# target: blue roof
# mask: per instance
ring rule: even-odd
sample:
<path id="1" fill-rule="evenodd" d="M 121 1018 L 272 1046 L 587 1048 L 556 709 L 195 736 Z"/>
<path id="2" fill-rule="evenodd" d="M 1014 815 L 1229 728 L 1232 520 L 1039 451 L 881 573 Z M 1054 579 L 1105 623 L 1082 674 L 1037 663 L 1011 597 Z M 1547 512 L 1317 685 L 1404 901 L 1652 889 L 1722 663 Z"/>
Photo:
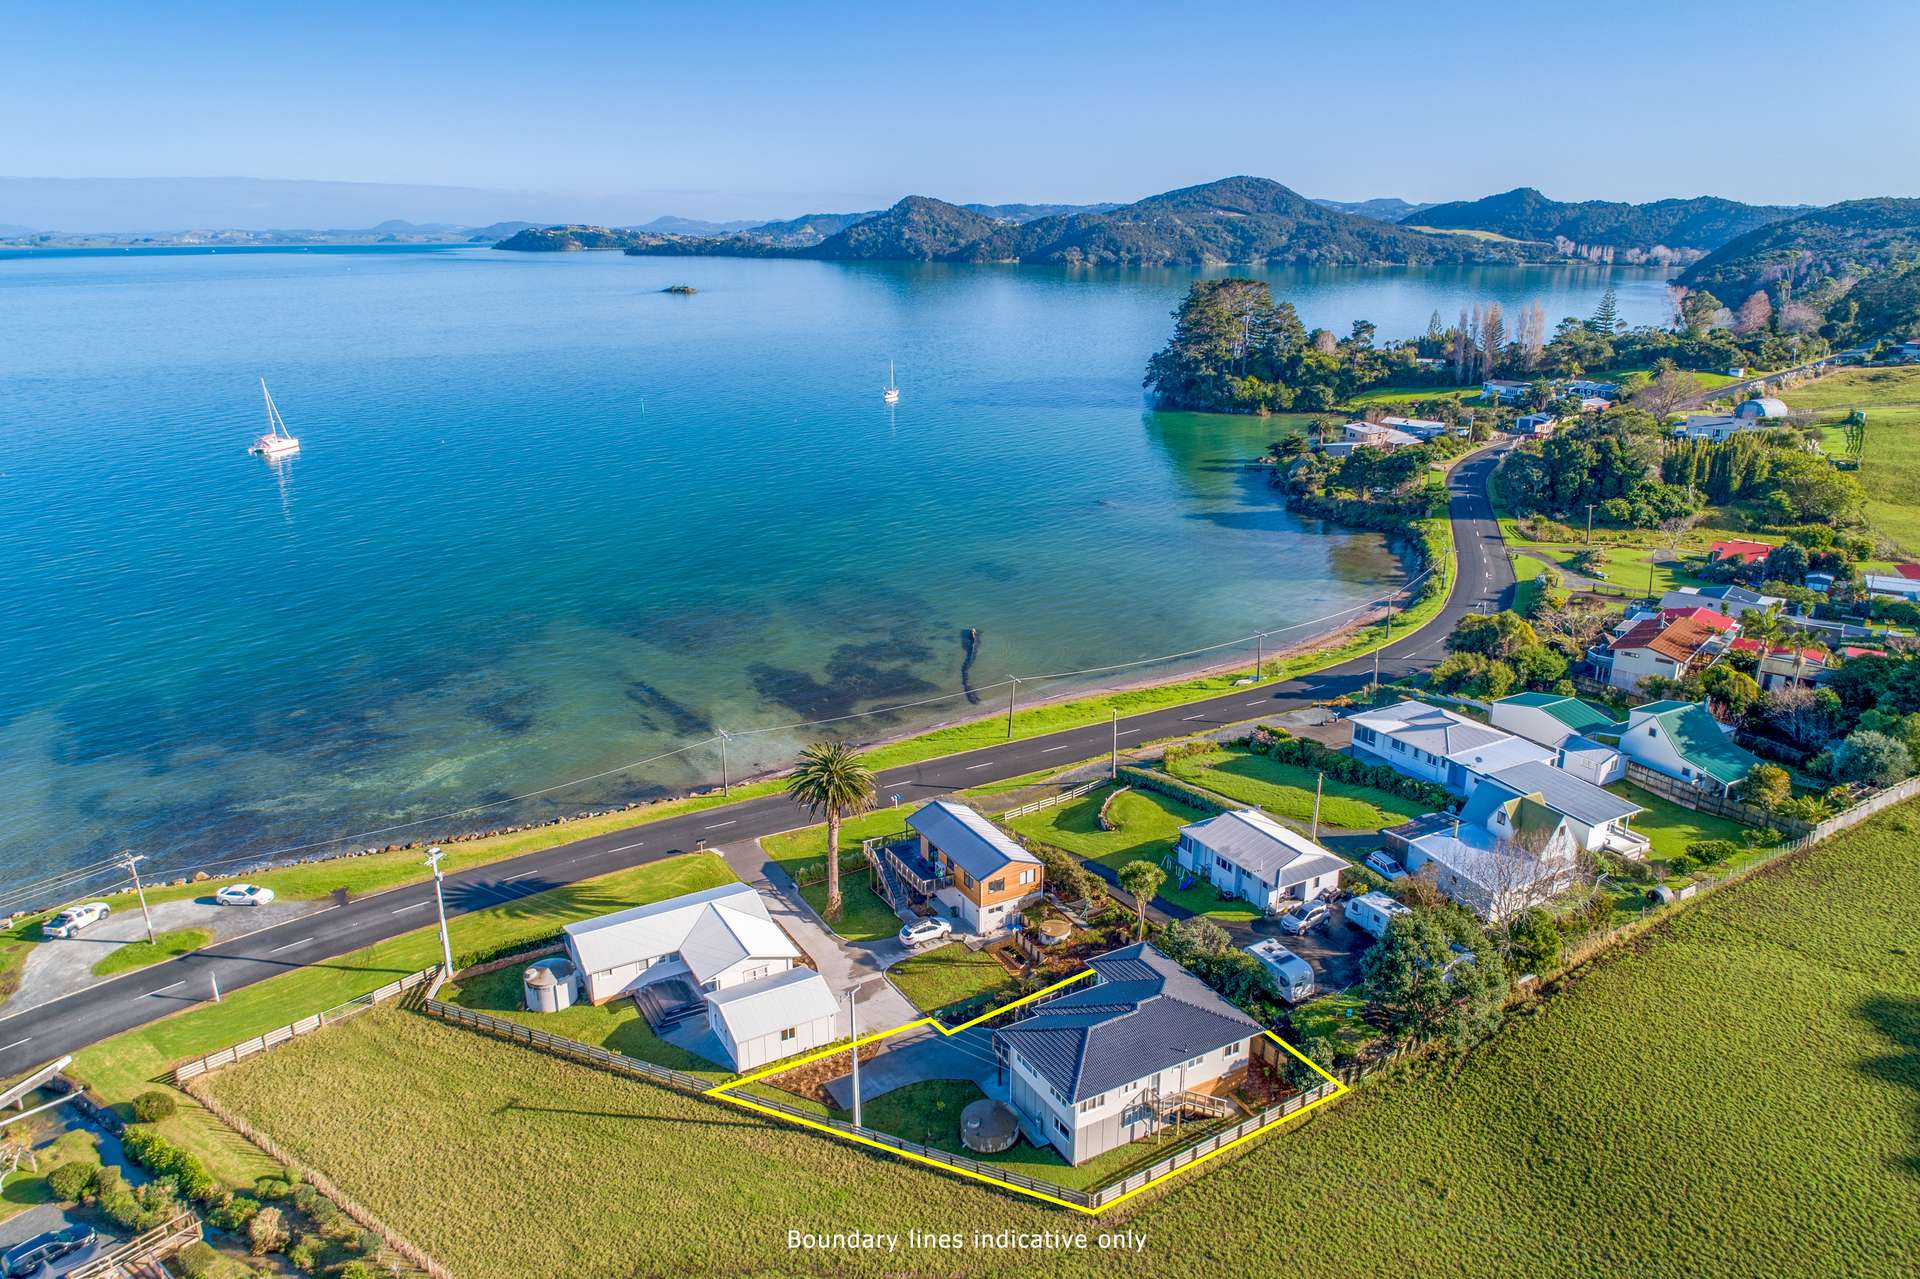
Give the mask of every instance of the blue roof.
<path id="1" fill-rule="evenodd" d="M 938 799 L 910 815 L 906 823 L 973 878 L 984 879 L 1001 872 L 1010 863 L 1039 864 L 1037 859 L 980 813 L 965 804 Z"/>
<path id="2" fill-rule="evenodd" d="M 1039 1005 L 1026 1019 L 995 1031 L 996 1045 L 1007 1044 L 1072 1104 L 1179 1065 L 1201 1055 L 1259 1034 L 1260 1026 L 1150 944 L 1140 942 L 1090 960 L 1100 980 Z"/>

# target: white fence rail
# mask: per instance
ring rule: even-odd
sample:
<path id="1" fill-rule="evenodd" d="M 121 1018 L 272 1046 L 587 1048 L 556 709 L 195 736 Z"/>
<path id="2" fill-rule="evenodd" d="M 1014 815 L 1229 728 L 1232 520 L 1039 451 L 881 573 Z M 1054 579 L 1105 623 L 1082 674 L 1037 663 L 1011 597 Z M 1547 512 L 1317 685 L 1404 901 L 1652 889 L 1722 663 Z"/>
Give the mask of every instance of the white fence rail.
<path id="1" fill-rule="evenodd" d="M 1037 801 L 1011 809 L 996 815 L 998 820 L 1004 823 L 1086 795 L 1106 783 L 1109 779 L 1099 778 Z"/>
<path id="2" fill-rule="evenodd" d="M 362 1012 L 416 987 L 429 980 L 438 969 L 438 965 L 407 975 L 355 999 L 266 1032 L 175 1067 L 170 1078 L 176 1086 L 216 1068 L 231 1064 Z"/>

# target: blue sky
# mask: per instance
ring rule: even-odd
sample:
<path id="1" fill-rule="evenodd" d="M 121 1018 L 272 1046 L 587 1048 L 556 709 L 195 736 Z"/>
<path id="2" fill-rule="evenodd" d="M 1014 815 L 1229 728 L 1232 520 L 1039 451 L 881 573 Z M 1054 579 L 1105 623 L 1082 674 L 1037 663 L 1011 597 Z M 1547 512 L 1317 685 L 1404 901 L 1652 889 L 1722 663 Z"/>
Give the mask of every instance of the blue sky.
<path id="1" fill-rule="evenodd" d="M 0 175 L 58 177 L 233 175 L 502 188 L 542 195 L 536 217 L 565 216 L 567 203 L 640 215 L 769 216 L 881 205 L 912 191 L 959 200 L 1118 201 L 1234 173 L 1267 175 L 1313 196 L 1454 199 L 1532 184 L 1559 198 L 1644 199 L 1709 192 L 1756 200 L 1820 202 L 1872 194 L 1920 194 L 1920 109 L 1909 66 L 1920 45 L 1920 5 L 1832 1 L 1438 3 L 1151 5 L 1111 0 L 1099 4 L 359 5 L 161 5 L 0 3 Z"/>

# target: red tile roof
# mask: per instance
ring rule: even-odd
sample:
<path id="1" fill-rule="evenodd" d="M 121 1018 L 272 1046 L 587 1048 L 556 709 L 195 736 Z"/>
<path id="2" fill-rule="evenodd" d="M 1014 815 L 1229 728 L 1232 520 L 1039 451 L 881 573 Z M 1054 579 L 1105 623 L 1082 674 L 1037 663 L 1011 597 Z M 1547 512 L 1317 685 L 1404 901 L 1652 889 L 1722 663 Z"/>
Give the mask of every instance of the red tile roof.
<path id="1" fill-rule="evenodd" d="M 1714 543 L 1709 550 L 1709 558 L 1714 560 L 1727 559 L 1737 559 L 1744 563 L 1763 561 L 1774 549 L 1772 545 L 1748 540 L 1733 539 Z"/>
<path id="2" fill-rule="evenodd" d="M 1753 637 L 1741 637 L 1732 641 L 1731 649 L 1746 653 L 1759 653 L 1761 649 L 1761 641 Z M 1828 655 L 1827 650 L 1813 647 L 1797 649 L 1798 654 L 1805 657 L 1809 662 L 1823 662 Z M 1769 656 L 1785 657 L 1790 659 L 1796 656 L 1796 649 L 1784 646 L 1775 646 L 1769 652 Z"/>
<path id="3" fill-rule="evenodd" d="M 1732 617 L 1703 606 L 1696 606 L 1691 608 L 1666 610 L 1661 613 L 1661 620 L 1670 623 L 1681 620 L 1689 620 L 1699 622 L 1718 632 L 1724 633 L 1733 630 L 1736 625 Z"/>
<path id="4" fill-rule="evenodd" d="M 1896 565 L 1896 572 L 1901 576 L 1911 580 L 1920 579 L 1920 563 L 1903 562 Z"/>
<path id="5" fill-rule="evenodd" d="M 1684 617 L 1670 621 L 1663 616 L 1642 620 L 1612 643 L 1612 650 L 1647 649 L 1683 665 L 1692 661 L 1706 645 L 1720 633 L 1716 628 L 1694 618 Z"/>

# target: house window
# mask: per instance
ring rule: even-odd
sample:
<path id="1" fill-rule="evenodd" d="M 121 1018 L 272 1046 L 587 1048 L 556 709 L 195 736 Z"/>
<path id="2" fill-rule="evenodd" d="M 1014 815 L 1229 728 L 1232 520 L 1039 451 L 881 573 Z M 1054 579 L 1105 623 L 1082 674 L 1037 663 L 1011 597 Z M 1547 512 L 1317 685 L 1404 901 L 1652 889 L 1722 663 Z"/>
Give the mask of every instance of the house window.
<path id="1" fill-rule="evenodd" d="M 1036 872 L 1030 869 L 1021 871 L 1018 882 L 1024 885 L 1034 883 L 1036 876 Z"/>
<path id="2" fill-rule="evenodd" d="M 781 1030 L 780 1035 L 780 1041 L 783 1043 L 792 1041 L 797 1038 L 797 1028 L 793 1027 L 789 1027 Z"/>
<path id="3" fill-rule="evenodd" d="M 1354 736 L 1363 743 L 1370 745 L 1374 744 L 1376 740 L 1375 732 L 1369 728 L 1357 725 L 1354 729 Z"/>
<path id="4" fill-rule="evenodd" d="M 995 893 L 1004 891 L 1006 886 L 1006 881 L 1004 877 L 1001 877 L 988 882 L 987 887 L 987 891 Z"/>
<path id="5" fill-rule="evenodd" d="M 1217 868 L 1231 872 L 1234 868 L 1233 864 L 1228 859 L 1216 855 L 1215 861 Z"/>
<path id="6" fill-rule="evenodd" d="M 1397 739 L 1390 739 L 1390 745 L 1393 750 L 1398 752 L 1405 753 L 1408 748 L 1403 742 Z"/>
<path id="7" fill-rule="evenodd" d="M 1065 1122 L 1056 1117 L 1053 1122 L 1057 1130 L 1061 1136 L 1070 1138 L 1072 1134 Z"/>
<path id="8" fill-rule="evenodd" d="M 1104 1093 L 1081 1102 L 1079 1109 L 1081 1113 L 1087 1113 L 1103 1105 L 1107 1099 Z"/>
<path id="9" fill-rule="evenodd" d="M 1223 1056 L 1230 1058 L 1238 1054 L 1242 1048 L 1242 1043 L 1237 1041 L 1228 1045 L 1223 1051 Z"/>

